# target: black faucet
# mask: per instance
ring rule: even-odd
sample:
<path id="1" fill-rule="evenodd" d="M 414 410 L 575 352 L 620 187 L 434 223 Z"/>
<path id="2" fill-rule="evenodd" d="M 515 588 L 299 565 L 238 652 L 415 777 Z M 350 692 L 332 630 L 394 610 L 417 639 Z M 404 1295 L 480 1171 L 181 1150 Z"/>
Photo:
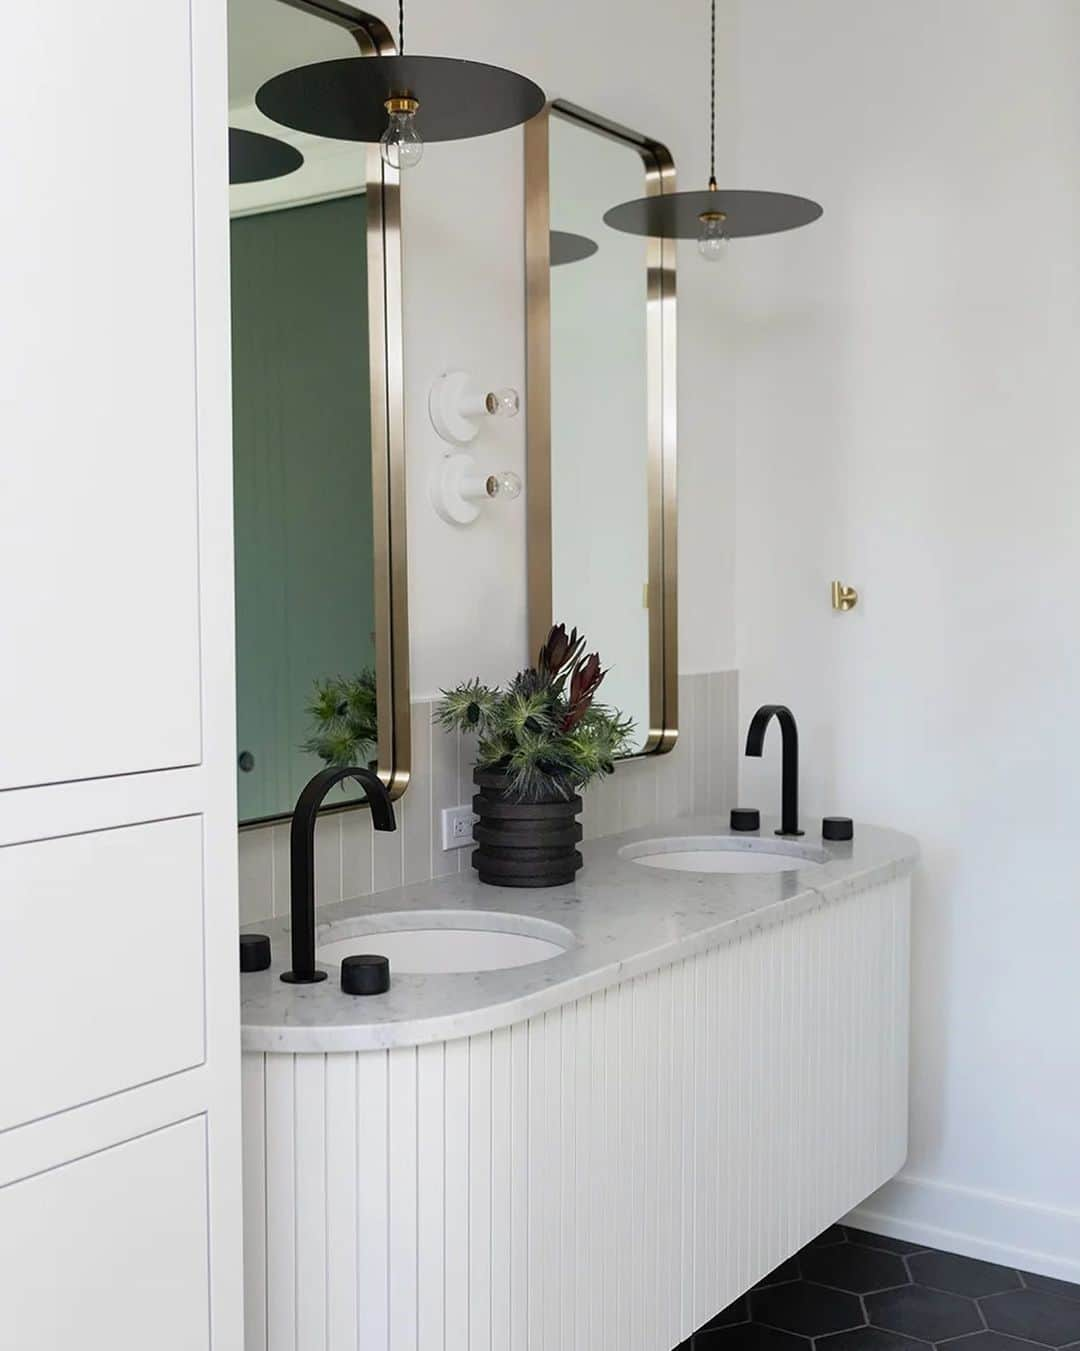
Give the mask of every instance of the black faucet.
<path id="1" fill-rule="evenodd" d="M 781 828 L 774 833 L 781 836 L 800 836 L 804 833 L 798 827 L 798 736 L 796 720 L 788 707 L 781 705 L 763 705 L 753 716 L 748 730 L 745 754 L 761 758 L 766 730 L 771 719 L 775 716 L 781 728 L 782 740 L 782 795 Z"/>
<path id="2" fill-rule="evenodd" d="M 387 788 L 373 771 L 357 767 L 327 768 L 315 774 L 300 793 L 292 817 L 290 840 L 291 862 L 291 935 L 292 969 L 280 977 L 286 983 L 313 983 L 326 979 L 327 973 L 315 967 L 315 925 L 314 836 L 318 810 L 330 788 L 345 778 L 355 779 L 365 790 L 374 829 L 382 831 L 394 831 L 397 823 Z"/>

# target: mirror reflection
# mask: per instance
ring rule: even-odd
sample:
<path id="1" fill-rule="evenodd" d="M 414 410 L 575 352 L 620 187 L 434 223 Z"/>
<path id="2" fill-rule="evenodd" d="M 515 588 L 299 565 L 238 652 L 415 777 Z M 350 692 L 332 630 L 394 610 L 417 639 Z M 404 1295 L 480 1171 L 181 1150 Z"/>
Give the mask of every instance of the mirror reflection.
<path id="1" fill-rule="evenodd" d="M 603 213 L 614 203 L 642 195 L 643 169 L 640 152 L 587 126 L 553 115 L 550 120 L 549 158 L 551 245 L 551 540 L 553 616 L 573 614 L 576 624 L 591 635 L 610 669 L 605 681 L 605 700 L 634 719 L 633 754 L 644 749 L 650 732 L 649 493 L 647 302 L 647 239 L 615 232 L 603 223 Z"/>
<path id="2" fill-rule="evenodd" d="M 230 125 L 272 137 L 304 156 L 300 167 L 254 181 L 233 162 L 231 249 L 238 775 L 239 818 L 242 824 L 288 814 L 306 780 L 326 764 L 372 764 L 377 754 L 372 461 L 365 178 L 366 147 L 295 134 L 260 116 L 253 95 L 267 77 L 301 62 L 356 54 L 347 33 L 270 0 L 232 0 L 230 7 Z M 331 794 L 327 806 L 360 799 L 348 782 Z"/>

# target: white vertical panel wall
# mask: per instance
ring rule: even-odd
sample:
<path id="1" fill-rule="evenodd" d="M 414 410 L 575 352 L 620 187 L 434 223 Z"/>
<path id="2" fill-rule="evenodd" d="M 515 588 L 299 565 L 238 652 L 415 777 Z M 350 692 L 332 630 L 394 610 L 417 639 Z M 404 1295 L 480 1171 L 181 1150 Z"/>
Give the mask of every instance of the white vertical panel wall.
<path id="1" fill-rule="evenodd" d="M 30 1351 L 77 1345 L 84 1351 L 232 1351 L 242 1343 L 240 1096 L 233 686 L 231 447 L 228 387 L 226 12 L 224 0 L 113 0 L 102 7 L 58 0 L 7 7 L 0 65 L 6 188 L 0 255 L 0 828 L 0 1216 L 0 1344 Z"/>
<path id="2" fill-rule="evenodd" d="M 513 1026 L 446 1043 L 354 1054 L 244 1056 L 247 1351 L 316 1346 L 341 1351 L 667 1351 L 901 1167 L 906 1150 L 909 881 L 877 886 Z"/>

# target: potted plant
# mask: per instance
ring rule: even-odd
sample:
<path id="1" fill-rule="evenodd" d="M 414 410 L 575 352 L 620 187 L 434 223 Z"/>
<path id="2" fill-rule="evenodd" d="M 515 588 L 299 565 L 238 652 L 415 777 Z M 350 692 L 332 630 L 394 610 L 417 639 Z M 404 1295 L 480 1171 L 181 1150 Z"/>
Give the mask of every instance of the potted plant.
<path id="1" fill-rule="evenodd" d="M 479 819 L 473 831 L 477 847 L 471 859 L 483 882 L 502 886 L 537 887 L 570 883 L 583 860 L 576 846 L 582 837 L 580 792 L 597 777 L 614 772 L 614 760 L 630 743 L 634 723 L 595 701 L 605 675 L 596 652 L 584 656 L 585 638 L 559 624 L 552 628 L 534 666 L 520 672 L 505 690 L 487 687 L 475 679 L 444 692 L 437 714 L 442 726 L 478 735 L 477 760 L 473 778 L 479 790 L 472 803 Z"/>
<path id="2" fill-rule="evenodd" d="M 364 669 L 352 677 L 337 676 L 317 679 L 307 709 L 313 725 L 312 734 L 301 749 L 319 756 L 328 766 L 339 767 L 369 764 L 378 742 L 376 679 L 373 669 Z"/>

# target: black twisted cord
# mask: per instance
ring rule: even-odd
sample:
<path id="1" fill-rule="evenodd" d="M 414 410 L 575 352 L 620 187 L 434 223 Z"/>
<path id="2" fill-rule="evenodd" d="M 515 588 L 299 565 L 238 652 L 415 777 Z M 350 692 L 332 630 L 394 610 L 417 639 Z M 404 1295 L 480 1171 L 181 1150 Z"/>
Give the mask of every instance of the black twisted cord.
<path id="1" fill-rule="evenodd" d="M 712 0 L 711 7 L 710 62 L 710 174 L 709 181 L 710 187 L 715 187 L 715 136 L 716 116 L 715 103 L 716 81 L 716 0 Z"/>
<path id="2" fill-rule="evenodd" d="M 404 0 L 399 0 L 399 32 L 398 55 L 404 55 Z"/>

